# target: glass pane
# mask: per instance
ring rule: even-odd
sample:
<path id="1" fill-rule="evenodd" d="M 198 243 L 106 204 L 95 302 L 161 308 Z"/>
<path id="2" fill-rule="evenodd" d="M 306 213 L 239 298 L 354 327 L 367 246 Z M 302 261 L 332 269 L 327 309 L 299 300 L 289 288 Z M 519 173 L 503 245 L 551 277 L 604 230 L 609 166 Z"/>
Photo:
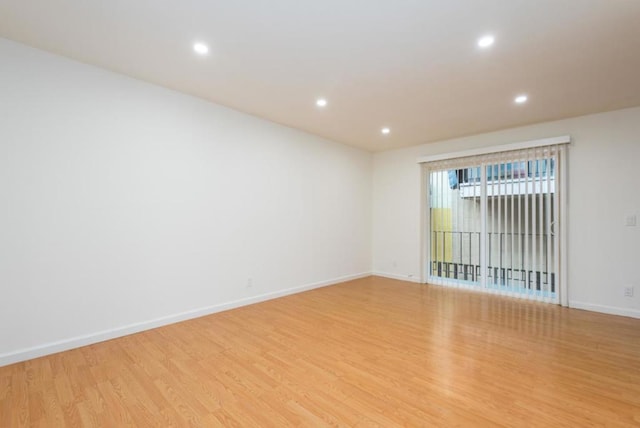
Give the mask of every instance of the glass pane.
<path id="1" fill-rule="evenodd" d="M 481 221 L 480 212 L 480 167 L 463 169 L 434 171 L 430 173 L 429 199 L 431 244 L 429 265 L 428 269 L 431 277 L 444 283 L 475 285 L 479 285 L 480 263 L 480 241 Z"/>
<path id="2" fill-rule="evenodd" d="M 554 248 L 552 224 L 555 211 L 553 194 L 555 190 L 555 164 L 553 159 L 537 159 L 524 162 L 507 162 L 487 166 L 487 287 L 495 290 L 520 293 L 538 297 L 554 298 L 556 291 L 554 265 Z"/>

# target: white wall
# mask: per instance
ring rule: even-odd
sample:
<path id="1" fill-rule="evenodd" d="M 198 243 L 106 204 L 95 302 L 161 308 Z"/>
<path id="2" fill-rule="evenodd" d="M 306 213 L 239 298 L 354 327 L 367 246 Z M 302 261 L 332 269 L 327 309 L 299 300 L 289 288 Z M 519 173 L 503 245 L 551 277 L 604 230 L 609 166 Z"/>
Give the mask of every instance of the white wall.
<path id="1" fill-rule="evenodd" d="M 0 39 L 0 330 L 0 365 L 7 363 L 234 306 L 346 279 L 371 271 L 371 154 L 194 98 Z"/>
<path id="2" fill-rule="evenodd" d="M 625 219 L 628 214 L 640 215 L 640 175 L 638 171 L 640 159 L 640 107 L 558 121 L 374 154 L 373 241 L 373 272 L 399 278 L 419 278 L 421 271 L 421 172 L 416 160 L 421 156 L 571 134 L 574 142 L 569 148 L 568 165 L 569 186 L 568 203 L 568 280 L 570 306 L 617 314 L 640 317 L 640 223 L 635 227 L 625 227 Z M 624 297 L 623 288 L 626 284 L 635 286 L 634 298 Z"/>

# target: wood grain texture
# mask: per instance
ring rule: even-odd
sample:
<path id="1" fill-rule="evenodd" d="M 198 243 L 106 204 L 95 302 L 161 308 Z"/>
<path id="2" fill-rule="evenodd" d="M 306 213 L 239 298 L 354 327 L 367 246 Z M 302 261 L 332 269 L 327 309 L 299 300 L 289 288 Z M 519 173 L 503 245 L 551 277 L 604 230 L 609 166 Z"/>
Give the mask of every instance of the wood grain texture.
<path id="1" fill-rule="evenodd" d="M 640 320 L 375 277 L 370 277 L 237 309 L 13 365 L 0 368 L 0 427 L 134 427 L 379 426 L 542 426 L 640 426 Z"/>

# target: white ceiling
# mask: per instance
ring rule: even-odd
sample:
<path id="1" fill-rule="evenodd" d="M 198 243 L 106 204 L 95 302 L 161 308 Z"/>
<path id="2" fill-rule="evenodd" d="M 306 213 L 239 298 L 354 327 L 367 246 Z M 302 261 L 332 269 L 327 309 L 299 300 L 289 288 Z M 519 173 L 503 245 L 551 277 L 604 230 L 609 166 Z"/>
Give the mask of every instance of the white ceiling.
<path id="1" fill-rule="evenodd" d="M 0 36 L 200 97 L 347 144 L 376 151 L 590 113 L 640 105 L 640 1 L 629 0 L 178 0 L 0 0 Z M 212 52 L 205 58 L 195 56 L 191 46 L 196 39 L 209 43 Z M 490 50 L 479 50 L 475 40 L 488 32 L 496 36 L 496 43 Z M 517 107 L 512 100 L 518 93 L 529 93 L 529 103 Z M 314 105 L 318 96 L 327 97 L 329 106 L 322 111 Z M 393 131 L 385 137 L 379 131 L 388 125 Z"/>

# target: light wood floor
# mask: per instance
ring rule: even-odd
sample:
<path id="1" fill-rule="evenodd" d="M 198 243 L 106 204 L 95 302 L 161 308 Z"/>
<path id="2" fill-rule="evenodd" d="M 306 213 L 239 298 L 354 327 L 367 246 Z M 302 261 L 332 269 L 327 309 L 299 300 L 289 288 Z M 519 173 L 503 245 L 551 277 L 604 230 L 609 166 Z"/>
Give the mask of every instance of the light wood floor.
<path id="1" fill-rule="evenodd" d="M 14 365 L 0 368 L 0 427 L 119 426 L 241 426 L 245 427 L 268 426 L 511 426 L 640 426 L 640 320 L 606 315 L 429 286 L 371 277 L 222 313 Z"/>

